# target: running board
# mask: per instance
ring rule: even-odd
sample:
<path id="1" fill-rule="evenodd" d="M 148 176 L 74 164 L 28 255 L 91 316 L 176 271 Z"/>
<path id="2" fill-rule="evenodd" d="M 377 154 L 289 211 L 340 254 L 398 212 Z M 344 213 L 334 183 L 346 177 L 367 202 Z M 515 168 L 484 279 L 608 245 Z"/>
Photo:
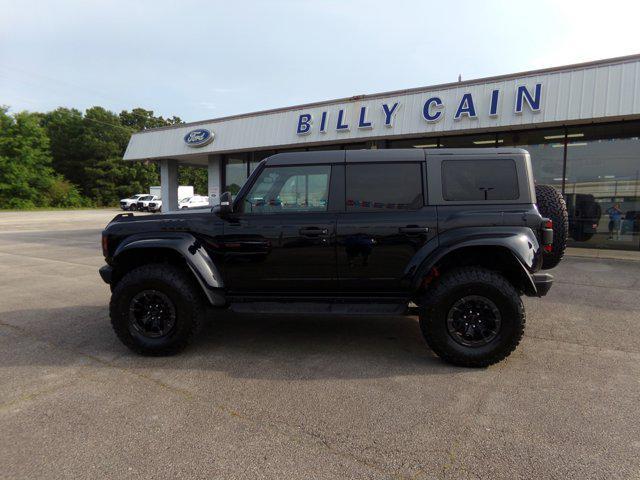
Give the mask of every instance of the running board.
<path id="1" fill-rule="evenodd" d="M 382 315 L 389 316 L 404 315 L 408 308 L 406 303 L 346 303 L 340 302 L 336 303 L 324 302 L 292 302 L 259 301 L 255 302 L 245 302 L 231 303 L 229 309 L 237 313 L 266 314 L 287 314 L 310 315 Z"/>

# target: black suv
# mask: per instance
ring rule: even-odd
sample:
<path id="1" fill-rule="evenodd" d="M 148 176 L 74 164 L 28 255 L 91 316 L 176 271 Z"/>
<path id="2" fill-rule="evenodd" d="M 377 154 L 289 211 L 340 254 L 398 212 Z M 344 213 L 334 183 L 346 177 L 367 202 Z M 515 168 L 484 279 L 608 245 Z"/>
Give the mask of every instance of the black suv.
<path id="1" fill-rule="evenodd" d="M 204 317 L 222 308 L 247 313 L 291 313 L 301 315 L 381 315 L 419 314 L 421 328 L 428 345 L 444 360 L 463 366 L 487 366 L 503 359 L 515 349 L 524 333 L 525 315 L 521 295 L 544 296 L 552 285 L 553 277 L 538 270 L 555 266 L 562 258 L 568 225 L 565 202 L 553 187 L 535 186 L 528 152 L 520 149 L 405 149 L 301 152 L 277 154 L 261 162 L 232 202 L 230 193 L 222 194 L 219 208 L 183 211 L 151 217 L 120 213 L 103 231 L 102 245 L 107 264 L 99 270 L 104 281 L 111 285 L 110 317 L 116 333 L 127 346 L 140 354 L 163 355 L 178 352 L 195 335 Z"/>

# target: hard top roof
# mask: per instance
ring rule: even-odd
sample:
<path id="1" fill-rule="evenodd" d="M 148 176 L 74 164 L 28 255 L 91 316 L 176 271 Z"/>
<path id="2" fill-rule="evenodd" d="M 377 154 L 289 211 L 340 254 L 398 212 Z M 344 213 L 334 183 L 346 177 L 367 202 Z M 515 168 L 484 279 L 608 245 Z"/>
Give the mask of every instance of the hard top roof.
<path id="1" fill-rule="evenodd" d="M 404 149 L 384 149 L 338 150 L 327 150 L 300 152 L 285 152 L 276 154 L 265 159 L 266 165 L 270 166 L 283 165 L 352 163 L 375 162 L 396 162 L 423 161 L 430 156 L 439 155 L 466 155 L 488 156 L 499 155 L 518 155 L 528 153 L 525 149 L 517 148 L 502 147 L 498 148 L 444 148 L 420 149 L 416 148 Z"/>

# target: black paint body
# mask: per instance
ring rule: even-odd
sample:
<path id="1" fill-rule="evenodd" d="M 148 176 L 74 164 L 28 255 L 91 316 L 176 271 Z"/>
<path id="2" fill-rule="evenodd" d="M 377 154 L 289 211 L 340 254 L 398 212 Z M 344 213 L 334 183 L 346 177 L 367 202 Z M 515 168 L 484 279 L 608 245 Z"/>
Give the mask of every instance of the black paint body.
<path id="1" fill-rule="evenodd" d="M 119 215 L 105 228 L 107 265 L 100 271 L 103 278 L 113 286 L 135 265 L 149 258 L 186 262 L 212 305 L 224 306 L 234 302 L 264 300 L 336 301 L 353 299 L 406 303 L 415 299 L 425 287 L 424 279 L 436 272 L 434 268 L 473 252 L 486 252 L 484 263 L 511 261 L 509 270 L 519 289 L 527 295 L 544 295 L 550 284 L 542 285 L 534 275 L 541 267 L 542 248 L 539 241 L 543 220 L 536 208 L 528 152 L 516 149 L 439 150 L 432 156 L 428 150 L 410 150 L 306 152 L 274 155 L 260 164 L 237 195 L 233 211 L 222 214 L 219 208 L 196 209 L 150 216 Z M 284 165 L 316 165 L 331 164 L 331 174 L 327 211 L 268 214 L 242 213 L 238 205 L 264 169 Z M 352 212 L 345 208 L 345 167 L 351 164 L 373 164 L 379 162 L 419 162 L 422 166 L 424 201 L 413 210 Z M 434 166 L 444 159 L 514 157 L 522 171 L 519 202 L 444 202 L 437 186 L 439 171 Z"/>

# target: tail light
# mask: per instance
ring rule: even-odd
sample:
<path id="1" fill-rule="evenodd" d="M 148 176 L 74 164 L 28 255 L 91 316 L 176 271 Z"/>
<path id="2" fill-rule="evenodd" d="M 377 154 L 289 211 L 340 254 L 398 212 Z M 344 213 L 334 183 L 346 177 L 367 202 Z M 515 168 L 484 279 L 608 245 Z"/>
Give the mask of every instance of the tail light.
<path id="1" fill-rule="evenodd" d="M 103 255 L 104 257 L 108 257 L 109 252 L 108 250 L 108 246 L 109 242 L 108 239 L 108 235 L 104 234 L 102 234 L 101 241 Z"/>
<path id="2" fill-rule="evenodd" d="M 553 220 L 546 218 L 543 221 L 543 225 L 541 229 L 541 241 L 544 253 L 551 253 L 553 250 Z"/>

